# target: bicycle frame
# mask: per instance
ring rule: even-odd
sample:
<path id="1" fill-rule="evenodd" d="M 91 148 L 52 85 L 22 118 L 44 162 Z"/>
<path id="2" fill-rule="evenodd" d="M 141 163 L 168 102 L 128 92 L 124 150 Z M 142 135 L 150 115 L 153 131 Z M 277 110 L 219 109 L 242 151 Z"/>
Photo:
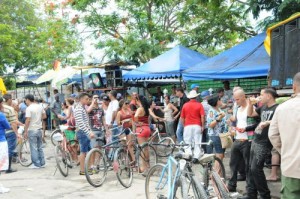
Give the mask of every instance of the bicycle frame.
<path id="1" fill-rule="evenodd" d="M 168 171 L 168 176 L 167 180 L 163 186 L 163 188 L 166 184 L 167 182 L 168 186 L 168 199 L 173 199 L 174 194 L 175 185 L 181 173 L 179 166 L 179 162 L 174 158 L 175 157 L 169 156 L 167 163 L 164 167 L 158 184 L 157 183 L 156 189 L 159 189 L 159 187 L 162 182 L 163 177 L 167 169 Z M 173 183 L 172 180 L 172 165 L 174 165 L 176 166 L 176 170 L 175 175 L 173 178 Z"/>

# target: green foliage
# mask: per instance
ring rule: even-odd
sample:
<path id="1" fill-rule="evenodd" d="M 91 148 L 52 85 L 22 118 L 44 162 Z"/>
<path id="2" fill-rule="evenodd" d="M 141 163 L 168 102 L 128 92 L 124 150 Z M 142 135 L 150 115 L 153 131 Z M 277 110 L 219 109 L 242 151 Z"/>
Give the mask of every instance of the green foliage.
<path id="1" fill-rule="evenodd" d="M 265 18 L 258 26 L 259 28 L 263 30 L 270 25 L 288 18 L 292 15 L 298 12 L 300 12 L 300 0 L 252 0 L 246 1 L 247 3 L 239 1 L 240 0 L 232 0 L 239 3 L 243 5 L 246 9 L 246 13 L 250 13 L 251 12 L 256 19 L 259 17 L 262 11 L 267 11 L 272 12 L 272 16 L 268 17 Z"/>
<path id="2" fill-rule="evenodd" d="M 233 5 L 229 5 L 220 0 L 152 0 L 148 1 L 144 0 L 119 0 L 111 1 L 101 0 L 97 1 L 93 0 L 75 0 L 72 7 L 82 12 L 84 17 L 82 21 L 93 30 L 93 34 L 98 42 L 97 47 L 106 50 L 107 55 L 111 58 L 115 58 L 133 60 L 144 63 L 160 54 L 167 49 L 170 44 L 179 43 L 207 55 L 213 55 L 238 43 L 240 40 L 256 34 L 252 30 L 247 21 L 243 16 L 239 6 Z M 112 10 L 113 7 L 117 8 Z"/>
<path id="3" fill-rule="evenodd" d="M 16 81 L 14 77 L 8 76 L 9 77 L 5 77 L 3 78 L 4 82 L 4 86 L 5 85 L 7 90 L 15 90 L 16 88 Z"/>
<path id="4" fill-rule="evenodd" d="M 66 20 L 57 18 L 54 13 L 49 13 L 45 14 L 40 12 L 43 5 L 40 1 L 28 0 L 1 0 L 0 5 L 0 73 L 5 72 L 8 67 L 14 68 L 14 73 L 24 68 L 31 70 L 34 70 L 38 68 L 44 70 L 51 67 L 54 60 L 59 59 L 70 64 L 72 60 L 67 60 L 69 54 L 76 52 L 80 49 L 77 40 L 75 29 L 71 27 L 70 23 Z"/>

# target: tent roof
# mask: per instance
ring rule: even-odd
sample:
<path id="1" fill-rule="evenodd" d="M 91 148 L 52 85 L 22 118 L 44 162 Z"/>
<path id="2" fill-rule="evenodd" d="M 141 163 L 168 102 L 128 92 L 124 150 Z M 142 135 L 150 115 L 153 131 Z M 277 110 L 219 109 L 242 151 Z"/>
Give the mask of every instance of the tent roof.
<path id="1" fill-rule="evenodd" d="M 123 79 L 128 80 L 132 79 L 133 80 L 141 79 L 162 78 L 167 78 L 171 77 L 180 76 L 181 72 L 186 69 L 194 65 L 207 59 L 207 57 L 197 52 L 184 47 L 179 45 L 151 60 L 138 68 L 131 71 L 124 75 L 123 74 Z"/>
<path id="2" fill-rule="evenodd" d="M 183 79 L 186 80 L 213 79 L 228 79 L 243 78 L 256 77 L 267 76 L 270 66 L 270 58 L 267 53 L 263 45 L 264 39 L 266 35 L 264 32 L 248 40 L 237 45 L 232 48 L 225 51 L 215 56 L 188 69 L 183 72 Z"/>

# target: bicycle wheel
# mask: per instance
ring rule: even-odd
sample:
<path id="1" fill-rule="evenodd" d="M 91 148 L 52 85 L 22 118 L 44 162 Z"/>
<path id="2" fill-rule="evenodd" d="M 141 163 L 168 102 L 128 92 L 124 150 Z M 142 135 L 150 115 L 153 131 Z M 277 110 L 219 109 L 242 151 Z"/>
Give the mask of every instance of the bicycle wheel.
<path id="1" fill-rule="evenodd" d="M 58 129 L 54 130 L 51 134 L 50 139 L 51 139 L 51 143 L 55 146 L 59 145 L 58 144 L 58 143 L 54 138 L 55 136 L 54 135 L 58 133 L 62 134 L 60 133 L 63 133 Z"/>
<path id="2" fill-rule="evenodd" d="M 113 166 L 115 171 L 116 171 L 116 174 L 119 181 L 125 188 L 129 188 L 131 186 L 133 179 L 133 170 L 130 164 L 131 160 L 130 156 L 128 151 L 122 148 L 119 148 L 115 153 Z"/>
<path id="3" fill-rule="evenodd" d="M 104 182 L 106 178 L 107 172 L 107 168 L 106 164 L 105 155 L 100 149 L 96 148 L 94 148 L 88 153 L 85 159 L 85 163 L 84 167 L 85 171 L 85 175 L 87 180 L 92 186 L 97 187 L 101 186 Z M 92 171 L 92 176 L 91 174 Z"/>
<path id="4" fill-rule="evenodd" d="M 154 165 L 149 171 L 147 176 L 146 177 L 145 186 L 145 190 L 146 198 L 148 199 L 167 198 L 168 198 L 168 172 L 166 167 L 166 170 L 163 164 L 156 164 L 158 165 Z"/>
<path id="5" fill-rule="evenodd" d="M 205 190 L 207 190 L 209 185 L 209 171 L 207 166 L 204 166 L 203 169 L 202 180 L 204 184 L 205 185 L 203 185 Z"/>
<path id="6" fill-rule="evenodd" d="M 225 184 L 217 172 L 213 170 L 212 173 L 212 179 L 215 183 L 217 190 L 214 190 L 218 192 L 219 193 L 215 193 L 220 196 L 221 199 L 230 199 L 229 191 L 228 190 Z"/>
<path id="7" fill-rule="evenodd" d="M 207 193 L 204 187 L 199 180 L 199 179 L 194 176 L 193 175 L 191 179 L 192 183 L 192 186 L 195 194 L 196 192 L 197 196 L 197 197 L 194 198 L 204 199 L 208 199 L 210 197 L 207 194 Z"/>
<path id="8" fill-rule="evenodd" d="M 55 158 L 57 166 L 57 167 L 62 175 L 65 177 L 69 176 L 68 175 L 68 171 L 69 167 L 68 162 L 70 162 L 71 161 L 67 159 L 69 158 L 67 154 L 64 150 L 63 150 L 61 146 L 56 146 L 55 149 Z"/>
<path id="9" fill-rule="evenodd" d="M 147 165 L 145 165 L 149 170 L 152 166 L 156 165 L 157 161 L 157 155 L 155 150 L 153 146 L 148 143 L 145 143 L 139 148 L 138 153 L 138 167 L 139 167 L 145 163 Z"/>
<path id="10" fill-rule="evenodd" d="M 174 141 L 170 137 L 166 137 L 164 138 L 160 141 L 157 144 L 155 148 L 156 148 L 156 152 L 159 157 L 166 157 L 170 155 L 173 151 L 173 149 L 172 145 L 174 145 Z"/>
<path id="11" fill-rule="evenodd" d="M 185 178 L 182 174 L 179 178 L 179 182 L 176 182 L 177 185 L 176 186 L 174 192 L 174 196 L 173 198 L 181 199 L 179 198 L 186 199 L 191 199 L 194 197 L 188 197 L 191 196 L 187 193 L 189 193 L 189 188 L 186 177 Z M 179 187 L 180 187 L 181 191 L 180 190 L 181 196 L 176 195 Z"/>
<path id="12" fill-rule="evenodd" d="M 27 167 L 31 165 L 32 164 L 31 155 L 30 147 L 29 142 L 28 140 L 23 140 L 20 147 L 18 154 L 18 158 L 21 165 Z"/>
<path id="13" fill-rule="evenodd" d="M 226 182 L 226 173 L 224 165 L 221 159 L 217 157 L 215 157 L 215 161 L 213 167 L 214 169 L 219 175 L 224 182 L 225 184 Z"/>

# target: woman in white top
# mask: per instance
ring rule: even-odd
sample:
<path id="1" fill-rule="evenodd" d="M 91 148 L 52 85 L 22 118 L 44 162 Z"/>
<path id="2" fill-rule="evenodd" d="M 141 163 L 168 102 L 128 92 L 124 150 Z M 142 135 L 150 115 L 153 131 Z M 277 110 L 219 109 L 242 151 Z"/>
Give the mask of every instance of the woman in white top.
<path id="1" fill-rule="evenodd" d="M 169 137 L 171 137 L 173 140 L 175 144 L 176 141 L 174 126 L 174 120 L 175 122 L 174 116 L 178 113 L 178 109 L 171 103 L 170 102 L 170 97 L 171 96 L 167 95 L 164 97 L 165 103 L 165 107 L 162 111 L 164 112 L 164 116 L 166 131 Z"/>

